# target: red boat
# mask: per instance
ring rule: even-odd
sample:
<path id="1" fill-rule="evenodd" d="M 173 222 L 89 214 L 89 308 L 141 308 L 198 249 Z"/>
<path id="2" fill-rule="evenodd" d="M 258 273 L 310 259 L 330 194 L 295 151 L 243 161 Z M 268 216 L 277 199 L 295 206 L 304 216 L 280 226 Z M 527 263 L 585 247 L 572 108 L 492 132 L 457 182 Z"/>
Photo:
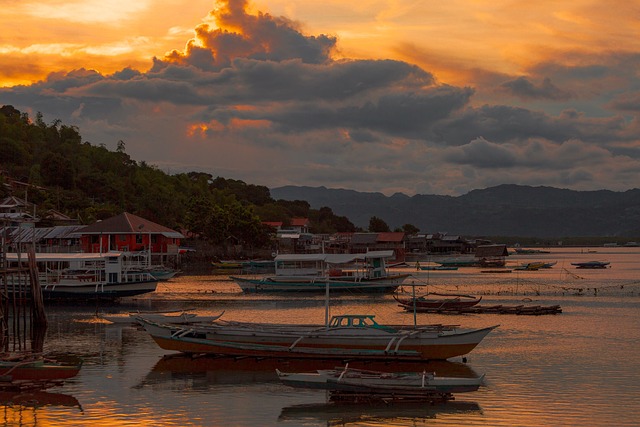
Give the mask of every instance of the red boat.
<path id="1" fill-rule="evenodd" d="M 9 382 L 19 380 L 46 381 L 54 381 L 63 380 L 74 377 L 79 373 L 82 363 L 81 358 L 69 357 L 57 359 L 41 358 L 18 358 L 0 359 L 0 380 Z"/>
<path id="2" fill-rule="evenodd" d="M 478 298 L 470 295 L 435 293 L 430 293 L 415 298 L 411 296 L 402 296 L 394 292 L 393 297 L 405 309 L 410 310 L 414 308 L 443 309 L 456 309 L 472 307 L 480 302 L 482 297 Z"/>

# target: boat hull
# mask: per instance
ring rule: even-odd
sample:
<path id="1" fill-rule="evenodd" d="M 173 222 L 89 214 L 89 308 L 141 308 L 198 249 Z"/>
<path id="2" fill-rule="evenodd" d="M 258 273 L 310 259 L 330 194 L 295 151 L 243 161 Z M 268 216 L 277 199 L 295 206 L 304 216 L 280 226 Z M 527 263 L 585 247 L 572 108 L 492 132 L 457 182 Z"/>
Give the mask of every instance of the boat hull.
<path id="1" fill-rule="evenodd" d="M 415 361 L 442 360 L 466 354 L 473 350 L 494 327 L 466 331 L 428 332 L 413 332 L 409 330 L 398 333 L 390 333 L 379 331 L 365 334 L 361 333 L 333 333 L 320 327 L 287 331 L 269 331 L 240 328 L 221 328 L 182 329 L 168 325 L 155 324 L 151 322 L 143 322 L 143 326 L 161 348 L 186 353 L 203 353 L 238 356 L 293 358 L 350 359 L 395 361 L 402 360 Z"/>
<path id="2" fill-rule="evenodd" d="M 157 280 L 144 280 L 146 281 L 115 283 L 108 283 L 104 284 L 98 283 L 90 283 L 66 285 L 62 284 L 45 286 L 41 287 L 44 299 L 115 299 L 125 297 L 134 296 L 155 291 L 157 286 Z"/>
<path id="3" fill-rule="evenodd" d="M 326 292 L 328 286 L 330 292 L 352 292 L 375 293 L 390 293 L 395 291 L 410 274 L 399 274 L 397 275 L 390 275 L 383 278 L 376 278 L 357 280 L 352 280 L 336 278 L 307 278 L 309 279 L 299 278 L 294 280 L 273 278 L 252 279 L 234 276 L 231 277 L 240 287 L 244 293 L 291 292 L 300 292 L 321 293 Z"/>
<path id="4" fill-rule="evenodd" d="M 0 361 L 0 376 L 5 377 L 9 377 L 11 381 L 21 380 L 42 381 L 53 381 L 69 379 L 76 376 L 81 369 L 82 361 L 79 359 L 72 363 L 66 364 L 59 364 L 40 361 L 26 362 L 14 362 Z"/>
<path id="5" fill-rule="evenodd" d="M 415 298 L 410 297 L 404 298 L 394 294 L 394 297 L 399 304 L 404 308 L 408 310 L 415 308 L 442 309 L 457 309 L 473 307 L 479 303 L 482 299 L 482 297 L 470 299 L 462 299 L 459 297 L 445 298 L 441 299 Z"/>
<path id="6" fill-rule="evenodd" d="M 483 382 L 484 376 L 473 378 L 437 377 L 426 374 L 413 373 L 403 374 L 380 373 L 380 375 L 351 375 L 341 376 L 341 371 L 332 371 L 320 371 L 313 373 L 285 373 L 277 371 L 279 378 L 283 384 L 298 388 L 308 388 L 357 393 L 407 395 L 422 395 L 460 393 L 477 391 Z"/>

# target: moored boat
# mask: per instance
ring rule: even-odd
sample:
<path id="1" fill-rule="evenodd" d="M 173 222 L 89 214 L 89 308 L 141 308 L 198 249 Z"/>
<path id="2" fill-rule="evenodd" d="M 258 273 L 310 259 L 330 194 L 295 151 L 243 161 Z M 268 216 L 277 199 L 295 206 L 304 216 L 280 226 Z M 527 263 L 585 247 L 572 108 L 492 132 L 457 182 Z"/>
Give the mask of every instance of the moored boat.
<path id="1" fill-rule="evenodd" d="M 75 377 L 80 371 L 82 364 L 82 359 L 75 357 L 57 358 L 33 357 L 20 357 L 18 358 L 0 359 L 0 376 L 2 380 L 10 382 L 15 381 L 59 381 Z"/>
<path id="2" fill-rule="evenodd" d="M 384 372 L 349 368 L 347 367 L 300 373 L 286 373 L 276 369 L 277 374 L 282 383 L 293 387 L 329 390 L 333 392 L 367 394 L 368 396 L 377 395 L 381 397 L 408 398 L 429 398 L 438 397 L 446 399 L 453 393 L 459 393 L 476 391 L 483 384 L 484 375 L 472 378 L 440 377 L 431 372 Z"/>
<path id="3" fill-rule="evenodd" d="M 45 299 L 116 299 L 122 297 L 133 296 L 155 291 L 158 280 L 148 272 L 128 269 L 123 262 L 125 253 L 119 252 L 100 253 L 35 253 L 35 263 L 38 270 L 38 279 Z M 6 260 L 13 265 L 26 265 L 28 261 L 27 254 L 6 253 Z M 23 292 L 27 295 L 31 288 L 21 281 L 12 281 L 10 277 L 7 284 L 10 292 Z"/>
<path id="4" fill-rule="evenodd" d="M 576 267 L 576 268 L 583 269 L 603 269 L 610 265 L 610 262 L 606 261 L 589 261 L 587 262 L 578 262 L 572 263 L 570 264 Z"/>
<path id="5" fill-rule="evenodd" d="M 495 326 L 477 329 L 462 329 L 455 326 L 439 325 L 413 326 L 415 327 L 379 325 L 372 315 L 337 315 L 324 325 L 259 324 L 251 323 L 217 321 L 209 325 L 193 325 L 185 326 L 162 324 L 140 318 L 145 329 L 161 348 L 186 353 L 203 353 L 240 356 L 296 358 L 355 359 L 392 361 L 399 360 L 416 361 L 441 360 L 463 355 L 472 351 Z"/>
<path id="6" fill-rule="evenodd" d="M 413 296 L 403 295 L 396 293 L 393 294 L 394 299 L 405 309 L 410 310 L 414 308 L 449 309 L 455 309 L 472 307 L 480 302 L 483 298 L 469 295 L 441 293 L 432 293 L 434 292 L 414 298 Z"/>
<path id="7" fill-rule="evenodd" d="M 393 251 L 376 251 L 358 254 L 282 254 L 275 257 L 275 275 L 258 278 L 235 276 L 231 277 L 245 293 L 282 292 L 325 292 L 327 289 L 332 292 L 339 291 L 373 292 L 391 292 L 398 288 L 410 274 L 400 273 L 389 273 L 385 260 L 393 256 Z"/>
<path id="8" fill-rule="evenodd" d="M 177 311 L 153 312 L 132 312 L 121 315 L 101 315 L 100 318 L 115 324 L 140 324 L 139 318 L 143 318 L 155 322 L 163 323 L 180 324 L 207 323 L 217 320 L 224 314 L 224 311 L 217 315 L 211 316 L 202 316 L 189 310 L 181 310 Z"/>

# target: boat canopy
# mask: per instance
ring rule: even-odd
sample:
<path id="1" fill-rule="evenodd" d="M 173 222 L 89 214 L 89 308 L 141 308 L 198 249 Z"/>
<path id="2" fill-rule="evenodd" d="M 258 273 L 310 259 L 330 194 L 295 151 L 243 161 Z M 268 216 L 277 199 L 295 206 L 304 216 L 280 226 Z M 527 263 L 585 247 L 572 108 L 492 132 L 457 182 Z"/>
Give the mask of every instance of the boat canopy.
<path id="1" fill-rule="evenodd" d="M 122 252 L 105 252 L 103 253 L 36 253 L 36 261 L 39 262 L 68 261 L 81 261 L 104 260 L 105 258 L 116 257 L 122 257 Z M 18 261 L 18 259 L 25 261 L 29 258 L 27 253 L 21 253 L 19 258 L 17 253 L 7 253 L 5 258 L 9 261 Z"/>
<path id="2" fill-rule="evenodd" d="M 323 261 L 329 264 L 343 264 L 352 262 L 358 260 L 389 258 L 393 257 L 393 250 L 386 250 L 384 251 L 371 251 L 366 253 L 346 254 L 328 254 L 324 253 L 312 254 L 283 254 L 275 256 L 275 261 Z"/>

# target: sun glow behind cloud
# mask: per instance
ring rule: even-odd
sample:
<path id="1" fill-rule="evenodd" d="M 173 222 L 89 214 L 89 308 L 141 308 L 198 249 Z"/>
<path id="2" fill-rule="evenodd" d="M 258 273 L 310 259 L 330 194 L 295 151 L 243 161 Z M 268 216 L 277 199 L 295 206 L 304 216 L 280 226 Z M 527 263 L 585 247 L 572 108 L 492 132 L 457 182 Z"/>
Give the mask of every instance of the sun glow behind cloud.
<path id="1" fill-rule="evenodd" d="M 449 2 L 384 0 L 355 2 L 310 0 L 209 1 L 150 0 L 130 6 L 120 3 L 72 2 L 52 20 L 41 11 L 27 15 L 17 1 L 0 18 L 1 84 L 26 83 L 25 89 L 0 91 L 7 99 L 22 100 L 32 109 L 45 108 L 64 119 L 65 112 L 95 142 L 126 140 L 131 155 L 174 170 L 210 168 L 223 175 L 271 185 L 291 183 L 332 184 L 376 191 L 459 193 L 474 187 L 505 182 L 571 186 L 577 188 L 628 186 L 640 166 L 636 121 L 640 84 L 637 76 L 639 44 L 633 7 L 626 3 L 604 6 L 583 0 L 569 3 L 453 0 Z M 100 11 L 101 4 L 123 7 L 100 21 L 80 19 L 91 10 Z M 45 7 L 62 6 L 62 2 L 42 0 Z M 19 12 L 30 31 L 21 30 Z M 616 172 L 616 165 L 624 165 L 626 173 Z M 287 174 L 272 175 L 275 168 Z M 259 166 L 270 161 L 275 167 Z"/>

